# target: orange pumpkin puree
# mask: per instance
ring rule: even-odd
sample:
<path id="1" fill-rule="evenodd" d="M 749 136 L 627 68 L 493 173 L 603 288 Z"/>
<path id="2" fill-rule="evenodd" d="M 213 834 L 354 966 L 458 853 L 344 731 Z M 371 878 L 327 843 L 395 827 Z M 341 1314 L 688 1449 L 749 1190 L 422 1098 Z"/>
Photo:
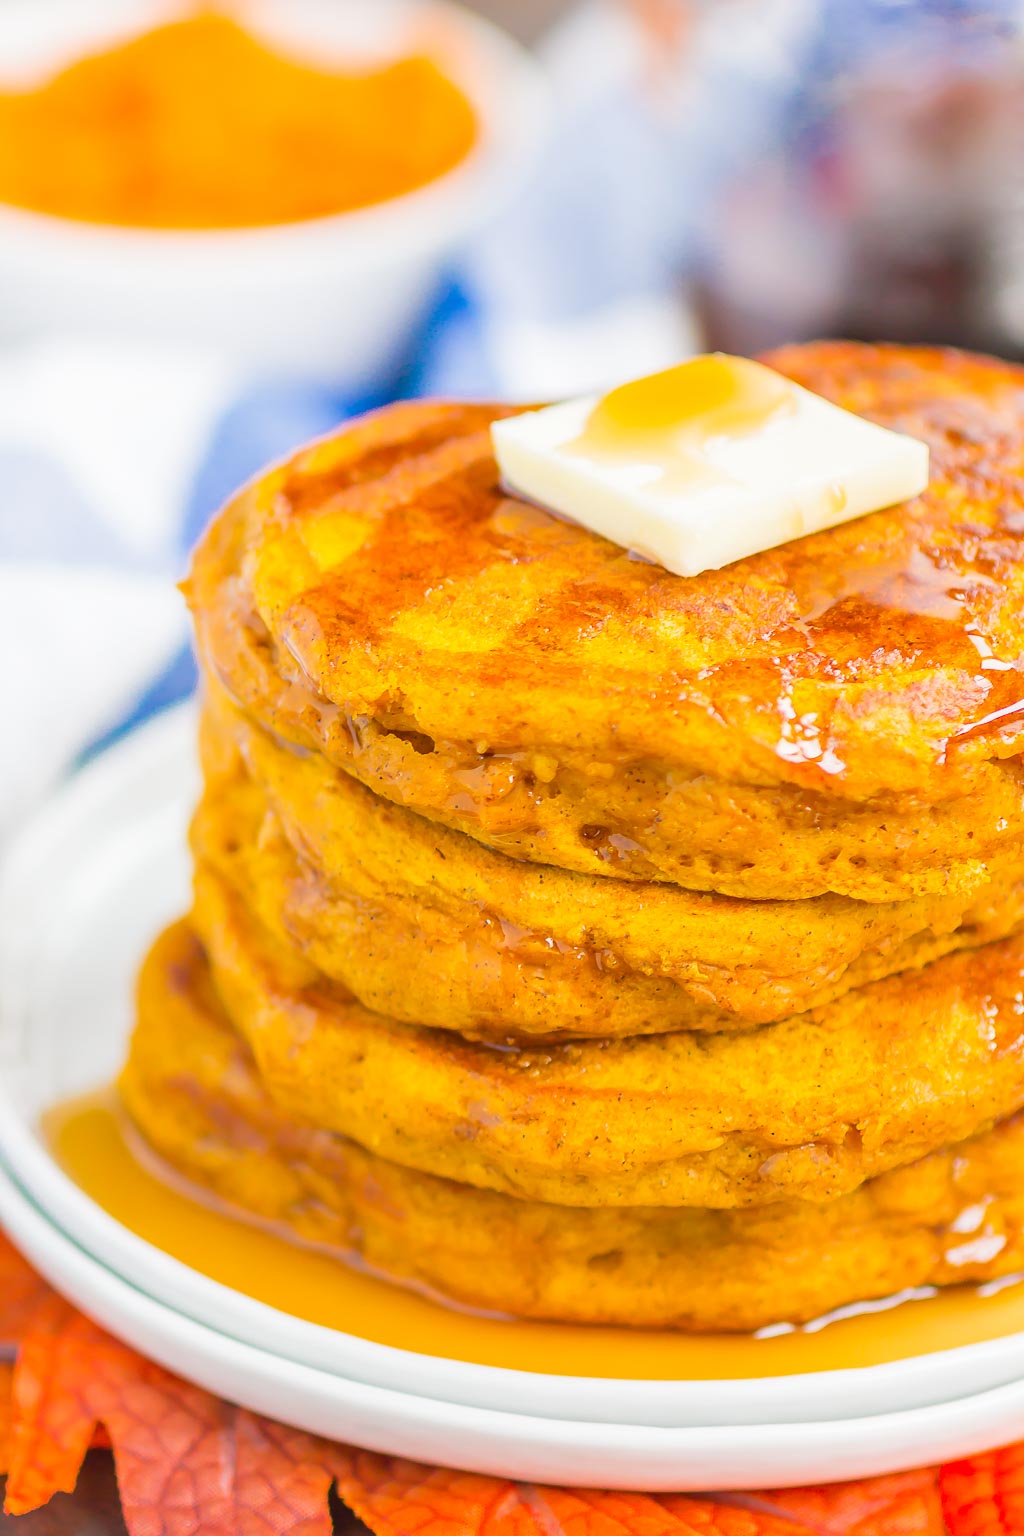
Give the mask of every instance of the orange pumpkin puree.
<path id="1" fill-rule="evenodd" d="M 91 223 L 156 228 L 226 228 L 291 223 L 373 204 L 422 186 L 452 168 L 468 153 L 477 131 L 473 110 L 463 94 L 428 57 L 408 56 L 372 70 L 331 71 L 276 52 L 228 17 L 204 10 L 141 34 L 105 52 L 83 58 L 33 89 L 0 93 L 0 201 L 40 212 Z"/>

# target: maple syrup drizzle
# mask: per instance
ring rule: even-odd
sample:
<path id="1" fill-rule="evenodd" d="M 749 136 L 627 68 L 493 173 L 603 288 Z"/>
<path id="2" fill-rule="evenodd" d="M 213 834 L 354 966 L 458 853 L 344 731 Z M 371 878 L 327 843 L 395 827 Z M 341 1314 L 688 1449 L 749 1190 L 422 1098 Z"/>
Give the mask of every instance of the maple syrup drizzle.
<path id="1" fill-rule="evenodd" d="M 1024 1330 L 1024 1285 L 1008 1280 L 938 1291 L 927 1288 L 850 1307 L 800 1328 L 781 1324 L 755 1335 L 686 1336 L 680 1333 L 507 1320 L 459 1311 L 356 1269 L 326 1251 L 308 1248 L 217 1207 L 176 1179 L 167 1181 L 135 1153 L 113 1089 L 107 1089 L 59 1105 L 43 1116 L 43 1135 L 64 1172 L 103 1209 L 137 1235 L 202 1274 L 292 1316 L 372 1341 L 442 1358 L 541 1373 L 651 1380 L 726 1380 L 862 1367 L 1006 1336 Z"/>
<path id="2" fill-rule="evenodd" d="M 921 657 L 926 664 L 950 667 L 977 680 L 977 717 L 952 731 L 940 748 L 941 759 L 949 748 L 1015 723 L 1024 712 L 1024 676 L 1013 659 L 998 655 L 976 610 L 999 595 L 1000 582 L 985 570 L 943 563 L 943 554 L 918 547 L 893 553 L 867 549 L 841 566 L 821 568 L 812 560 L 791 575 L 799 610 L 775 632 L 781 647 L 774 663 L 781 681 L 776 708 L 781 723 L 776 751 L 785 761 L 813 763 L 827 774 L 841 773 L 845 766 L 828 741 L 826 724 L 815 714 L 802 714 L 796 697 L 807 668 L 792 665 L 801 652 L 816 651 L 821 658 L 821 675 L 842 681 L 848 659 L 856 666 L 864 633 L 877 633 L 879 645 Z M 786 640 L 796 642 L 791 649 L 781 649 Z"/>
<path id="3" fill-rule="evenodd" d="M 841 684 L 848 673 L 860 676 L 867 650 L 901 652 L 924 666 L 955 670 L 974 687 L 945 739 L 934 737 L 935 760 L 984 747 L 990 739 L 1013 740 L 1024 724 L 1024 670 L 1014 653 L 1001 655 L 985 623 L 1004 586 L 1004 570 L 1014 557 L 1003 546 L 1024 536 L 1016 501 L 1009 497 L 973 537 L 959 537 L 950 545 L 931 543 L 850 547 L 846 561 L 803 559 L 792 544 L 786 577 L 795 597 L 793 613 L 760 640 L 779 645 L 777 655 L 759 660 L 779 673 L 774 705 L 778 718 L 777 755 L 835 778 L 846 770 L 842 752 L 831 742 L 828 718 L 809 715 L 800 695 L 810 650 L 818 659 L 810 666 Z M 793 385 L 772 371 L 747 360 L 711 355 L 623 386 L 598 401 L 572 451 L 640 467 L 645 474 L 709 474 L 707 448 L 716 437 L 737 437 L 757 430 L 793 404 Z M 557 525 L 558 520 L 500 495 L 474 460 L 472 475 L 463 467 L 457 496 L 444 502 L 453 547 L 474 570 L 500 547 L 507 558 Z M 388 721 L 354 721 L 321 695 L 302 664 L 302 647 L 273 642 L 253 613 L 251 640 L 269 647 L 285 679 L 277 706 L 283 717 L 303 722 L 314 738 L 347 732 L 355 755 L 365 750 L 367 732 L 390 730 Z M 529 784 L 526 760 L 514 752 L 462 758 L 454 767 L 447 811 L 464 816 L 491 817 L 496 800 L 536 802 L 542 792 Z M 913 429 L 931 440 L 937 464 L 965 458 L 969 472 L 977 455 L 970 435 L 945 423 L 936 410 Z M 393 613 L 398 605 L 393 582 L 384 598 L 376 587 L 359 597 L 358 608 Z M 313 496 L 290 484 L 285 498 L 292 509 L 315 505 L 334 485 L 329 474 Z M 604 840 L 594 851 L 611 863 L 635 863 L 635 849 Z M 714 664 L 708 674 L 737 665 L 733 659 Z M 409 590 L 417 585 L 412 570 L 401 578 Z M 438 427 L 427 448 L 444 438 Z M 793 665 L 797 651 L 805 653 L 803 665 Z M 389 536 L 382 516 L 379 539 Z"/>
<path id="4" fill-rule="evenodd" d="M 1004 725 L 1013 725 L 1019 722 L 1020 716 L 1024 714 L 1024 699 L 1015 701 L 982 716 L 974 722 L 959 729 L 952 738 L 952 742 L 962 742 L 985 735 L 989 735 Z"/>
<path id="5" fill-rule="evenodd" d="M 708 456 L 707 447 L 715 438 L 745 438 L 765 428 L 775 418 L 795 411 L 796 396 L 793 384 L 764 366 L 742 358 L 710 354 L 616 388 L 600 399 L 589 415 L 582 434 L 564 447 L 568 454 L 606 465 L 643 468 L 645 485 L 666 492 L 698 489 L 704 485 L 727 483 L 731 479 Z"/>

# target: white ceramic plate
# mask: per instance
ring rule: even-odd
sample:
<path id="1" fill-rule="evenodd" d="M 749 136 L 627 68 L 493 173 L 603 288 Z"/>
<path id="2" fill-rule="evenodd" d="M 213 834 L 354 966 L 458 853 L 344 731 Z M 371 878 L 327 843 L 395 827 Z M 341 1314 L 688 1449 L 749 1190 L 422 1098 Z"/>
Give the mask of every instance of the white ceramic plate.
<path id="1" fill-rule="evenodd" d="M 38 1269 L 105 1327 L 178 1373 L 235 1402 L 325 1436 L 388 1453 L 518 1480 L 642 1491 L 688 1491 L 776 1487 L 878 1474 L 972 1453 L 1018 1436 L 1024 1405 L 1024 1385 L 1019 1383 L 930 1408 L 852 1420 L 705 1428 L 672 1428 L 592 1422 L 502 1412 L 440 1401 L 346 1379 L 274 1356 L 193 1321 L 127 1283 L 66 1237 L 7 1175 L 0 1171 L 0 1217 Z"/>
<path id="2" fill-rule="evenodd" d="M 732 1381 L 630 1381 L 544 1375 L 452 1361 L 384 1346 L 292 1318 L 200 1275 L 135 1236 L 100 1209 L 61 1172 L 35 1130 L 40 1112 L 51 1104 L 112 1079 L 126 1046 L 134 969 L 153 932 L 188 902 L 184 830 L 196 789 L 192 714 L 182 710 L 149 726 L 81 774 L 20 837 L 0 879 L 0 1158 L 9 1176 L 0 1188 L 0 1216 L 55 1283 L 113 1330 L 215 1389 L 313 1428 L 402 1452 L 527 1476 L 639 1486 L 734 1486 L 876 1471 L 1011 1436 L 1024 1407 L 1024 1335 L 866 1369 Z M 354 1404 L 378 1404 L 359 1430 Z M 555 1444 L 564 1460 L 543 1459 Z M 638 1433 L 647 1455 L 637 1461 Z"/>

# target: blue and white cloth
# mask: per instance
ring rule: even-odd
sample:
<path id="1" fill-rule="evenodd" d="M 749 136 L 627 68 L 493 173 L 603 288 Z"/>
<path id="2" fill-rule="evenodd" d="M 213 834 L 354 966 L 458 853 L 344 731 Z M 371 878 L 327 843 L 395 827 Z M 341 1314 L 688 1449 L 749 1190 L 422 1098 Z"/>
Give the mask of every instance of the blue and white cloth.
<path id="1" fill-rule="evenodd" d="M 70 766 L 153 712 L 183 697 L 194 684 L 184 603 L 176 588 L 191 548 L 211 515 L 231 492 L 266 464 L 357 413 L 395 397 L 419 392 L 516 394 L 514 382 L 485 369 L 476 319 L 465 299 L 453 288 L 447 290 L 412 352 L 421 365 L 392 373 L 375 396 L 351 397 L 315 380 L 254 383 L 214 356 L 89 343 L 42 343 L 0 355 L 0 684 L 4 693 L 0 748 L 0 842 Z M 607 361 L 619 330 L 634 341 L 652 317 L 629 308 L 598 323 L 596 341 L 578 326 L 560 348 L 564 357 L 576 346 L 582 374 L 595 351 Z M 446 389 L 445 364 L 430 337 L 443 335 L 452 343 L 452 389 Z M 640 372 L 648 359 L 633 346 L 625 350 Z"/>

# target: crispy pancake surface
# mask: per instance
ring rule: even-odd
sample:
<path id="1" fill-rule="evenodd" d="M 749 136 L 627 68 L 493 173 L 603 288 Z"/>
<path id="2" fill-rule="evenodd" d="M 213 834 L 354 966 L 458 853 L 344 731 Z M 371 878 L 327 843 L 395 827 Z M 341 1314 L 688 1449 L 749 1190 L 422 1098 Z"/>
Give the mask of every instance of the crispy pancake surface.
<path id="1" fill-rule="evenodd" d="M 641 1205 L 731 1207 L 799 1198 L 822 1200 L 850 1190 L 867 1178 L 974 1133 L 1024 1104 L 1024 940 L 1009 940 L 855 991 L 824 1009 L 747 1034 L 677 1034 L 501 1048 L 372 1014 L 259 927 L 241 896 L 207 867 L 196 869 L 193 925 L 209 957 L 214 983 L 233 1025 L 251 1047 L 267 1090 L 285 1114 L 346 1135 L 397 1163 L 516 1196 L 577 1206 Z"/>
<path id="2" fill-rule="evenodd" d="M 1022 637 L 1024 611 L 1024 370 L 992 360 L 937 350 L 822 343 L 784 349 L 767 361 L 837 403 L 929 441 L 933 482 L 920 499 L 691 579 L 672 576 L 586 531 L 502 494 L 486 430 L 497 409 L 417 403 L 393 407 L 321 442 L 257 482 L 225 510 L 199 549 L 189 587 L 204 658 L 254 719 L 300 746 L 312 746 L 383 795 L 517 856 L 574 869 L 771 899 L 835 892 L 874 901 L 984 885 L 990 860 L 1024 836 Z"/>
<path id="3" fill-rule="evenodd" d="M 378 1013 L 496 1041 L 749 1028 L 829 1003 L 855 986 L 1006 935 L 1024 918 L 1024 871 L 1010 868 L 985 890 L 872 904 L 829 895 L 805 902 L 748 902 L 668 885 L 607 880 L 512 859 L 381 799 L 313 754 L 295 755 L 246 720 L 213 688 L 201 730 L 207 788 L 192 828 L 194 854 L 240 888 L 265 927 Z"/>
<path id="4" fill-rule="evenodd" d="M 970 1141 L 873 1180 L 854 1193 L 823 1205 L 792 1203 L 736 1212 L 650 1209 L 570 1210 L 472 1188 L 397 1166 L 339 1136 L 285 1116 L 263 1087 L 244 1046 L 230 1027 L 209 979 L 201 949 L 183 924 L 159 939 L 142 972 L 138 1024 L 121 1086 L 127 1109 L 148 1141 L 168 1163 L 239 1210 L 289 1227 L 298 1238 L 325 1244 L 388 1275 L 468 1306 L 527 1317 L 705 1331 L 752 1330 L 780 1320 L 802 1321 L 844 1304 L 920 1285 L 986 1279 L 1013 1272 L 1024 1264 L 1024 1126 L 1015 1118 Z"/>

